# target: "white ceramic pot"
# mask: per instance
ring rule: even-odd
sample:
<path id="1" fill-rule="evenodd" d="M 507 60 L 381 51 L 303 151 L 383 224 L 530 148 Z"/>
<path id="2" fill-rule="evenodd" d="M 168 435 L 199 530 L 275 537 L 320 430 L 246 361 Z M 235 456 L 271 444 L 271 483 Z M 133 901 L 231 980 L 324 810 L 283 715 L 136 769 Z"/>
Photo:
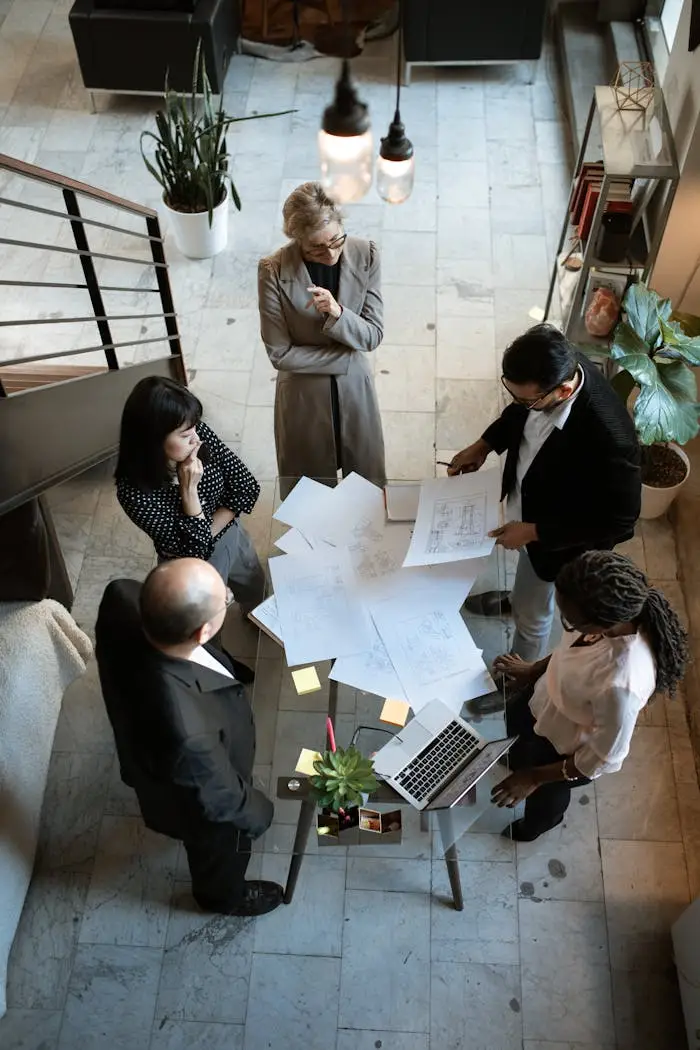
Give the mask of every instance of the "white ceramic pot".
<path id="1" fill-rule="evenodd" d="M 181 212 L 172 208 L 164 201 L 177 247 L 182 254 L 189 258 L 196 259 L 208 258 L 217 255 L 226 247 L 228 234 L 229 197 L 227 193 L 223 200 L 213 209 L 211 226 L 210 227 L 208 212 L 194 213 Z"/>
<path id="2" fill-rule="evenodd" d="M 687 481 L 690 473 L 690 462 L 688 457 L 681 447 L 674 443 L 669 443 L 669 447 L 677 454 L 686 467 L 686 474 L 683 480 L 675 486 L 663 488 L 648 486 L 642 483 L 642 494 L 640 518 L 647 520 L 657 518 L 664 514 L 668 509 L 680 490 Z"/>

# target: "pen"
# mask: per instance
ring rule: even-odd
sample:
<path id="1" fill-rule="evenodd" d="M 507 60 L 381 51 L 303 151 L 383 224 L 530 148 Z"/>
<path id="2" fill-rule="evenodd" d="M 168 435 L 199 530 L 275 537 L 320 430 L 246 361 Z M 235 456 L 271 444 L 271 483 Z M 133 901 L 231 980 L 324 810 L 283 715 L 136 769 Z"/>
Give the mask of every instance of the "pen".
<path id="1" fill-rule="evenodd" d="M 330 750 L 335 753 L 336 750 L 336 745 L 332 721 L 330 717 L 327 717 L 326 721 L 328 741 L 330 745 Z"/>
<path id="2" fill-rule="evenodd" d="M 442 465 L 447 467 L 451 467 L 451 463 L 444 461 L 439 461 L 440 460 L 436 461 L 437 466 L 438 465 Z"/>

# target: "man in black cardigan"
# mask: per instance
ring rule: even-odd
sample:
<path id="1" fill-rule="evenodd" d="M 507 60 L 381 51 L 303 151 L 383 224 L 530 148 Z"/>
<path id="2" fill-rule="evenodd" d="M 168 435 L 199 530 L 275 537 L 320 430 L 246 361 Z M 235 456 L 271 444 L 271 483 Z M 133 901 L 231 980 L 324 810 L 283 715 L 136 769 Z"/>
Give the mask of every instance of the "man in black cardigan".
<path id="1" fill-rule="evenodd" d="M 507 452 L 501 498 L 506 500 L 505 525 L 493 532 L 502 547 L 519 550 L 518 567 L 510 601 L 516 629 L 511 650 L 528 662 L 538 660 L 546 653 L 554 609 L 554 581 L 560 568 L 585 550 L 610 549 L 633 536 L 641 499 L 640 452 L 634 426 L 627 410 L 600 371 L 578 352 L 556 328 L 542 323 L 529 329 L 504 351 L 502 383 L 512 402 L 476 442 L 455 456 L 447 473 L 451 475 L 480 469 L 490 452 Z M 471 611 L 488 615 L 508 610 L 507 595 L 488 591 L 467 601 Z"/>
<path id="2" fill-rule="evenodd" d="M 187 558 L 164 562 L 150 573 L 143 585 L 125 578 L 108 584 L 101 603 L 96 626 L 96 655 L 104 699 L 115 737 L 123 781 L 135 789 L 146 826 L 155 831 L 183 841 L 187 855 L 195 900 L 204 910 L 243 916 L 264 915 L 282 902 L 282 888 L 275 883 L 245 880 L 251 840 L 264 832 L 272 821 L 273 803 L 251 783 L 255 749 L 255 732 L 252 713 L 241 683 L 252 680 L 252 672 L 209 643 L 221 628 L 232 595 L 216 570 L 203 560 Z"/>

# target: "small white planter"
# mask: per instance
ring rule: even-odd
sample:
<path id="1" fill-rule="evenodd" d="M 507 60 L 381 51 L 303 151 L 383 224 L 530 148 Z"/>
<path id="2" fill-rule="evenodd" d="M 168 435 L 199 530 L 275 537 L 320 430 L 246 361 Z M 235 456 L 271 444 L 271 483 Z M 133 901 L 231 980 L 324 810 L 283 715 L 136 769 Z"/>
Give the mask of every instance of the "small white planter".
<path id="1" fill-rule="evenodd" d="M 675 486 L 663 488 L 648 486 L 642 483 L 642 494 L 640 518 L 646 520 L 657 518 L 664 514 L 668 509 L 680 490 L 687 481 L 690 473 L 690 462 L 688 457 L 681 447 L 674 443 L 669 443 L 669 447 L 679 456 L 686 468 L 686 474 L 683 480 Z"/>
<path id="2" fill-rule="evenodd" d="M 178 211 L 172 208 L 164 201 L 164 205 L 169 215 L 169 219 L 177 247 L 182 254 L 189 258 L 196 259 L 209 258 L 221 252 L 227 246 L 228 230 L 229 200 L 228 192 L 225 197 L 213 210 L 211 227 L 208 212 L 196 213 L 187 213 Z"/>

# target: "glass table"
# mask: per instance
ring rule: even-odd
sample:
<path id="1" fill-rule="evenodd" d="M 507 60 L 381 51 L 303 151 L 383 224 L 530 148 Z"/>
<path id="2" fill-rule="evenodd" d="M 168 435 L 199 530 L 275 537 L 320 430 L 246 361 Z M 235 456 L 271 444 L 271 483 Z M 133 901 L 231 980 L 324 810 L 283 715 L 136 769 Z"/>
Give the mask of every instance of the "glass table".
<path id="1" fill-rule="evenodd" d="M 291 903 L 306 852 L 343 853 L 348 849 L 370 856 L 378 851 L 371 834 L 361 834 L 349 844 L 326 845 L 313 829 L 318 808 L 306 777 L 294 771 L 302 748 L 323 752 L 328 747 L 326 721 L 330 715 L 338 746 L 346 747 L 352 742 L 369 757 L 399 729 L 379 720 L 385 698 L 329 679 L 332 661 L 315 662 L 321 688 L 303 695 L 297 693 L 283 648 L 261 629 L 259 636 L 255 680 L 251 694 L 258 742 L 256 774 L 259 786 L 264 787 L 276 806 L 272 827 L 252 846 L 255 852 L 282 854 L 289 857 L 284 902 Z M 410 834 L 422 836 L 431 855 L 444 857 L 455 909 L 463 909 L 458 860 L 458 841 L 469 831 L 499 831 L 505 824 L 504 813 L 490 802 L 491 787 L 505 776 L 507 771 L 501 763 L 485 775 L 460 805 L 448 810 L 419 813 L 387 784 L 382 782 L 366 803 L 369 808 L 386 813 L 401 807 L 404 827 L 408 824 Z M 460 612 L 488 666 L 495 656 L 509 649 L 510 622 L 504 618 L 473 617 L 463 608 Z M 485 716 L 470 714 L 468 704 L 461 713 L 483 737 L 493 741 L 505 737 L 505 701 L 502 693 L 495 697 L 494 712 Z M 506 564 L 503 549 L 496 547 L 486 560 L 472 592 L 506 589 Z M 282 554 L 274 543 L 288 528 L 272 518 L 265 552 L 270 558 Z M 294 485 L 294 479 L 277 479 L 272 513 Z M 382 844 L 380 856 L 405 855 L 401 847 Z"/>

